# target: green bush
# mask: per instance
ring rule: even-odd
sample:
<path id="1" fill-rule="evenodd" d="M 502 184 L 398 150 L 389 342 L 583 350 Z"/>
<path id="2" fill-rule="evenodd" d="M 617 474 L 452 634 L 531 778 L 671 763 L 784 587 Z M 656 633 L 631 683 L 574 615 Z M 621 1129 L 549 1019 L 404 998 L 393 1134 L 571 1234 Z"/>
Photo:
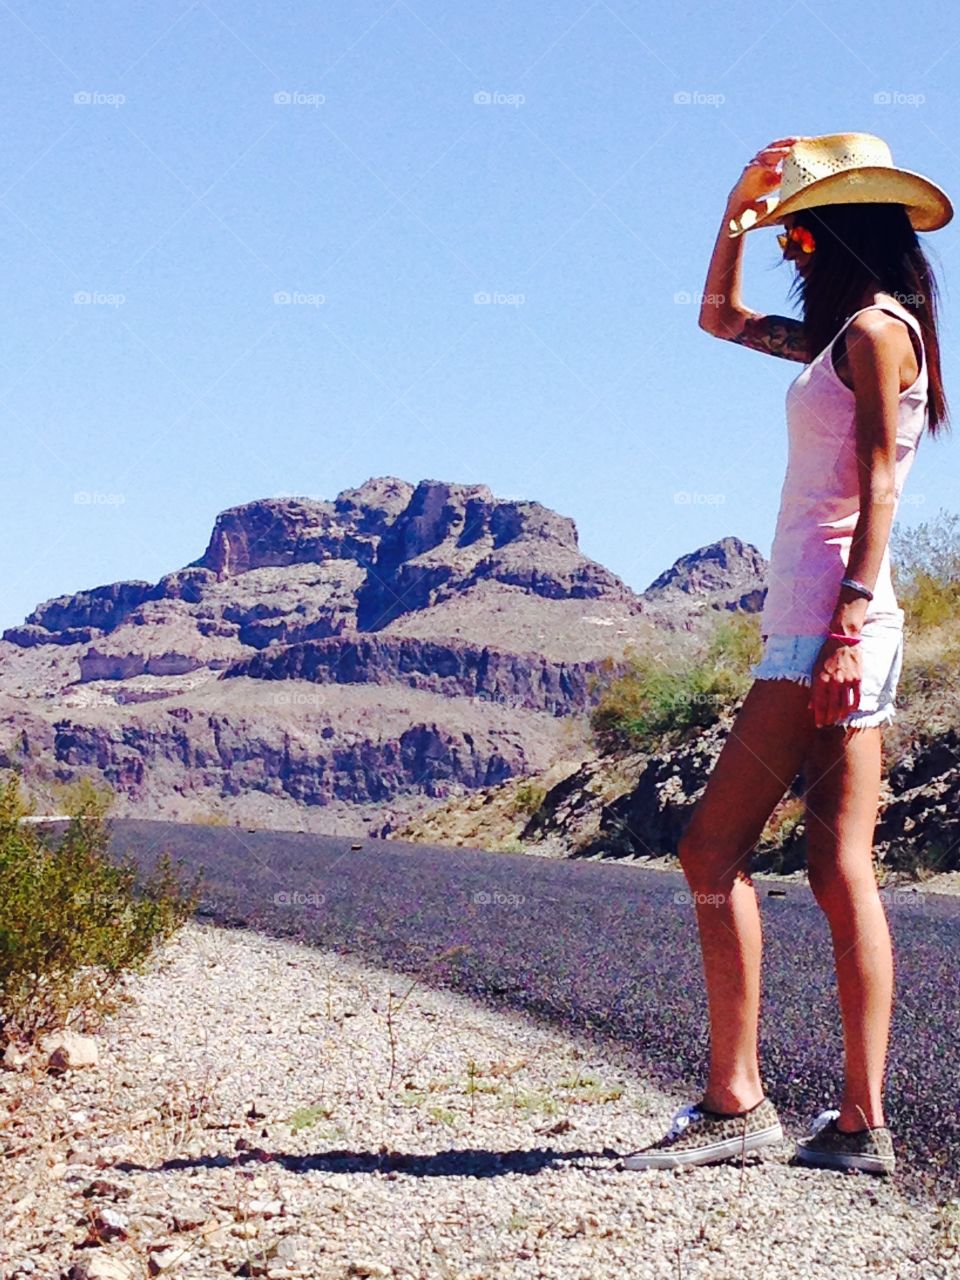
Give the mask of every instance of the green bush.
<path id="1" fill-rule="evenodd" d="M 948 868 L 950 863 L 951 846 L 942 840 L 932 839 L 921 841 L 904 839 L 893 841 L 884 860 L 884 869 L 906 873 L 915 881 L 923 881 Z"/>
<path id="2" fill-rule="evenodd" d="M 940 641 L 931 651 L 918 650 L 910 644 L 905 648 L 902 671 L 898 687 L 898 699 L 909 705 L 914 699 L 933 698 L 940 702 L 940 695 L 943 690 L 957 687 L 960 668 L 960 639 L 951 637 Z"/>
<path id="3" fill-rule="evenodd" d="M 525 782 L 520 785 L 515 792 L 510 807 L 511 815 L 516 816 L 521 814 L 530 815 L 539 809 L 546 795 L 546 788 L 534 782 Z"/>
<path id="4" fill-rule="evenodd" d="M 908 591 L 898 591 L 898 601 L 904 609 L 906 622 L 915 629 L 938 626 L 955 621 L 960 617 L 960 581 L 943 581 L 925 572 L 920 572 L 915 577 Z"/>
<path id="5" fill-rule="evenodd" d="M 654 750 L 676 744 L 690 729 L 712 725 L 724 711 L 732 709 L 745 695 L 752 681 L 748 666 L 759 660 L 761 647 L 757 617 L 740 613 L 722 619 L 711 634 L 705 652 L 700 656 L 674 658 L 669 662 L 657 656 L 629 654 L 625 673 L 611 681 L 603 691 L 589 719 L 596 749 L 603 754 L 631 750 Z"/>
<path id="6" fill-rule="evenodd" d="M 227 816 L 222 813 L 215 810 L 205 810 L 193 816 L 192 822 L 197 825 L 222 826 L 229 826 L 230 822 Z"/>
<path id="7" fill-rule="evenodd" d="M 805 820 L 805 799 L 790 792 L 773 811 L 763 829 L 750 859 L 749 870 L 769 872 L 776 874 L 788 874 L 805 865 L 806 861 L 805 841 L 794 843 L 798 828 Z"/>
<path id="8" fill-rule="evenodd" d="M 941 625 L 960 619 L 960 517 L 941 510 L 932 522 L 925 522 L 907 531 L 894 526 L 889 542 L 894 584 L 898 602 L 904 610 L 906 624 L 916 629 Z"/>
<path id="9" fill-rule="evenodd" d="M 197 908 L 200 874 L 185 888 L 175 874 L 169 854 L 162 854 L 150 876 L 137 888 L 137 867 L 129 854 L 117 861 L 108 855 L 109 834 L 105 818 L 113 796 L 84 779 L 63 792 L 70 822 L 56 847 L 46 844 L 37 824 L 20 821 L 32 814 L 15 774 L 0 784 L 0 1039 L 29 1041 L 48 1029 L 88 1022 L 109 1005 L 112 994 L 126 971 L 140 969 L 155 946 L 170 937 Z"/>

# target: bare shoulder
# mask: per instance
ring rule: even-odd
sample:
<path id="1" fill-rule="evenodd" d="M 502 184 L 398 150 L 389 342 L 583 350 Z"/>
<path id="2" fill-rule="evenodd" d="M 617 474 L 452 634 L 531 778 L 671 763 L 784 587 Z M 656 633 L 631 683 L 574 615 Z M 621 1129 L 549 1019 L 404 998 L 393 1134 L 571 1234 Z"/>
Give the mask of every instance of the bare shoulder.
<path id="1" fill-rule="evenodd" d="M 804 327 L 801 321 L 794 318 L 777 315 L 766 315 L 751 313 L 744 320 L 740 332 L 728 340 L 740 345 L 775 356 L 808 364 L 812 357 L 809 352 Z"/>
<path id="2" fill-rule="evenodd" d="M 894 397 L 913 385 L 919 375 L 922 354 L 917 336 L 906 323 L 883 311 L 870 309 L 854 317 L 848 324 L 846 350 L 849 374 L 842 379 L 864 404 L 868 413 L 880 411 L 886 401 L 894 413 Z"/>
<path id="3" fill-rule="evenodd" d="M 863 311 L 851 320 L 848 327 L 850 333 L 857 337 L 867 337 L 883 346 L 900 344 L 906 347 L 910 346 L 910 328 L 905 320 L 896 318 L 897 308 L 892 305 L 889 311 L 873 309 Z"/>
<path id="4" fill-rule="evenodd" d="M 876 365 L 897 364 L 913 350 L 912 330 L 906 323 L 887 312 L 876 309 L 862 312 L 851 320 L 848 326 L 847 352 L 854 367 L 859 363 L 865 366 Z"/>

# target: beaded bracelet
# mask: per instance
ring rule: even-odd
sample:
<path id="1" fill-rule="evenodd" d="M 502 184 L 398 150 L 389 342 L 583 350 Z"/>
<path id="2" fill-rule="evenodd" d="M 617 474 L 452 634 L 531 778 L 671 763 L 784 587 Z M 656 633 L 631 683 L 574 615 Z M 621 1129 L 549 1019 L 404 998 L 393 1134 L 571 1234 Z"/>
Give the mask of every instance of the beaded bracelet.
<path id="1" fill-rule="evenodd" d="M 841 633 L 834 633 L 830 632 L 828 635 L 828 639 L 841 640 L 849 644 L 858 644 L 862 641 L 860 636 L 852 636 Z"/>

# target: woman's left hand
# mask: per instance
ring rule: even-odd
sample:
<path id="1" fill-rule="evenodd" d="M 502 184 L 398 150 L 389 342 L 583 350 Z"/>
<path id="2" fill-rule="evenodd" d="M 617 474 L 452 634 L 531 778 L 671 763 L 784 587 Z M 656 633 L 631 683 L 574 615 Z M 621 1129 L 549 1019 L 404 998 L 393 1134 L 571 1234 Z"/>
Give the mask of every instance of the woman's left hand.
<path id="1" fill-rule="evenodd" d="M 813 714 L 816 728 L 829 727 L 859 708 L 861 679 L 861 664 L 859 645 L 827 639 L 818 655 L 812 672 L 811 695 L 808 705 Z"/>

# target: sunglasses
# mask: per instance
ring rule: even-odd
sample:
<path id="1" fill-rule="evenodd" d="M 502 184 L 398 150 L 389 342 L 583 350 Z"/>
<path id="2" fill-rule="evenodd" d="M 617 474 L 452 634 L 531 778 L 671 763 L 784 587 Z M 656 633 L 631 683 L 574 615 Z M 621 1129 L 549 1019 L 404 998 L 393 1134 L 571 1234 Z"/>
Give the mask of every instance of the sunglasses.
<path id="1" fill-rule="evenodd" d="M 815 240 L 812 233 L 808 229 L 801 226 L 795 226 L 785 232 L 777 235 L 777 240 L 781 250 L 786 250 L 788 244 L 792 241 L 798 244 L 804 253 L 810 254 L 815 248 Z"/>

